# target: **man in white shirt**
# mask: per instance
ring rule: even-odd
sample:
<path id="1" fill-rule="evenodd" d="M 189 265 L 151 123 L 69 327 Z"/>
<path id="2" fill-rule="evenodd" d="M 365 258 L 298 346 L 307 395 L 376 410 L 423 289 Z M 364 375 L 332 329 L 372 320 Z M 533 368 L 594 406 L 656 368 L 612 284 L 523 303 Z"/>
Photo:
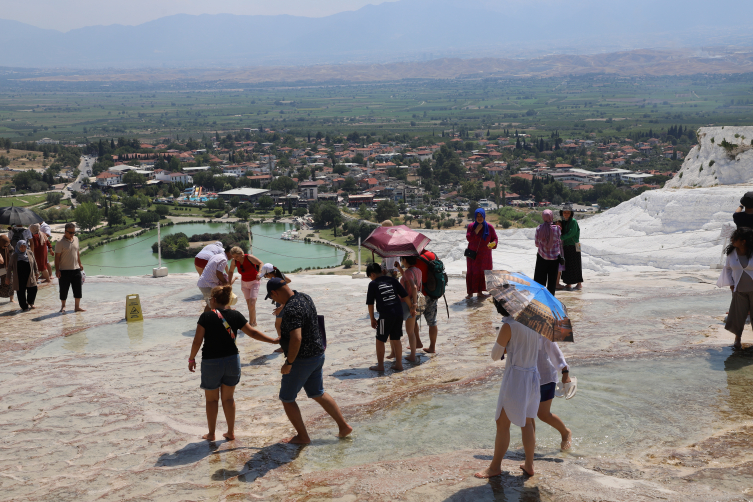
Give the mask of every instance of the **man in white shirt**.
<path id="1" fill-rule="evenodd" d="M 229 256 L 224 250 L 221 254 L 217 254 L 211 257 L 208 261 L 202 272 L 197 285 L 202 293 L 204 300 L 206 304 L 204 310 L 205 312 L 210 310 L 209 304 L 211 297 L 211 289 L 217 286 L 228 284 L 228 280 L 225 272 Z"/>
<path id="2" fill-rule="evenodd" d="M 218 241 L 204 247 L 195 257 L 195 267 L 197 272 L 201 276 L 204 269 L 211 258 L 216 255 L 225 254 L 229 251 L 229 246 L 226 250 L 223 246 L 222 242 Z"/>

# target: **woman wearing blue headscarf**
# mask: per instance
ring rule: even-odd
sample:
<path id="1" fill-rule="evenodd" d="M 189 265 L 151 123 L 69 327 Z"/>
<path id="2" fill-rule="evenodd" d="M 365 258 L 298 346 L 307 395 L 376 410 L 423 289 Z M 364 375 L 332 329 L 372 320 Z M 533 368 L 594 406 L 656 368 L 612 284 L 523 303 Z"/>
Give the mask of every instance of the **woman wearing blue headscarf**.
<path id="1" fill-rule="evenodd" d="M 475 212 L 475 221 L 468 225 L 466 237 L 468 241 L 468 247 L 465 254 L 467 258 L 467 267 L 466 282 L 468 298 L 472 297 L 473 293 L 477 293 L 477 297 L 482 297 L 482 291 L 486 291 L 485 278 L 485 270 L 493 270 L 492 251 L 498 245 L 498 239 L 495 230 L 492 225 L 486 222 L 484 208 L 478 208 Z"/>
<path id="2" fill-rule="evenodd" d="M 17 293 L 19 305 L 24 312 L 34 308 L 37 291 L 37 277 L 39 273 L 33 251 L 27 245 L 26 240 L 20 240 L 16 243 L 14 251 L 10 256 L 8 262 L 8 269 L 12 271 L 13 288 Z"/>

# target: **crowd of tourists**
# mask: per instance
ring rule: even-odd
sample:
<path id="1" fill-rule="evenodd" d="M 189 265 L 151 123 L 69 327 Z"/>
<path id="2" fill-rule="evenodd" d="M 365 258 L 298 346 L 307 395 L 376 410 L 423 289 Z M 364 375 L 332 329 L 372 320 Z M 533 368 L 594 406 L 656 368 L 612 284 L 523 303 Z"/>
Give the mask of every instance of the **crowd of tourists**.
<path id="1" fill-rule="evenodd" d="M 60 312 L 64 314 L 69 290 L 73 289 L 76 313 L 85 311 L 80 305 L 82 294 L 82 285 L 85 280 L 84 268 L 81 263 L 79 247 L 75 224 L 69 222 L 65 226 L 63 238 L 57 241 L 53 249 L 51 240 L 52 234 L 50 226 L 43 222 L 32 224 L 27 228 L 21 225 L 14 225 L 9 228 L 7 234 L 0 234 L 0 297 L 9 299 L 10 303 L 15 303 L 14 295 L 17 299 L 21 312 L 28 312 L 36 308 L 35 303 L 39 285 L 51 285 L 52 269 L 49 260 L 49 252 L 54 251 L 55 274 L 59 281 Z"/>

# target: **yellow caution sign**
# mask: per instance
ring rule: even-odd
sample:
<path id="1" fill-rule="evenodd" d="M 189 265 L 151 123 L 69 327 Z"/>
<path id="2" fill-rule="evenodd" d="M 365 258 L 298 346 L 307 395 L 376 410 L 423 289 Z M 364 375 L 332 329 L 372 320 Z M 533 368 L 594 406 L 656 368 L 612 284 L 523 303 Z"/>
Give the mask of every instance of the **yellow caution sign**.
<path id="1" fill-rule="evenodd" d="M 138 294 L 134 294 L 126 296 L 126 318 L 127 322 L 139 321 L 143 321 L 142 311 L 139 296 Z"/>

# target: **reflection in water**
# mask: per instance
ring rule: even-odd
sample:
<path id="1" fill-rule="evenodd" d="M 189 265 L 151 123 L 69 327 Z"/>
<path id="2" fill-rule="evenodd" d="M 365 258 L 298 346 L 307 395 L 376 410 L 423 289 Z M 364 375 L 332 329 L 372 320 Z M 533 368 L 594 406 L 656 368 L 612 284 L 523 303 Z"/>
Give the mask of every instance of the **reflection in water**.
<path id="1" fill-rule="evenodd" d="M 713 433 L 719 425 L 719 390 L 727 384 L 727 375 L 722 370 L 727 352 L 713 351 L 709 355 L 617 362 L 572 368 L 572 374 L 580 380 L 578 394 L 572 400 L 556 399 L 552 408 L 574 432 L 573 455 L 624 455 L 658 446 L 676 447 Z M 402 458 L 420 457 L 465 449 L 492 449 L 494 439 L 494 416 L 500 382 L 494 381 L 479 389 L 425 395 L 409 399 L 397 407 L 350 422 L 358 432 L 352 441 L 321 445 L 304 451 L 299 462 L 303 470 L 335 469 L 348 466 L 395 459 Z M 541 424 L 537 429 L 537 453 L 559 456 L 560 435 L 552 428 Z M 739 380 L 731 383 L 739 394 L 736 399 L 751 407 L 750 381 Z M 522 448 L 520 432 L 512 429 L 511 450 Z M 692 385 L 700 371 L 704 373 L 704 386 Z M 695 424 L 690 432 L 686 426 L 689 422 Z"/>
<path id="2" fill-rule="evenodd" d="M 130 341 L 130 347 L 133 349 L 137 348 L 141 343 L 143 339 L 144 331 L 144 321 L 136 321 L 127 323 L 127 334 Z"/>
<path id="3" fill-rule="evenodd" d="M 753 393 L 753 347 L 749 347 L 744 350 L 733 351 L 731 355 L 724 361 L 724 367 L 727 377 L 727 386 L 729 393 L 729 405 L 731 410 L 743 416 L 734 418 L 749 418 L 753 417 L 753 399 L 750 398 Z"/>
<path id="4" fill-rule="evenodd" d="M 480 486 L 466 488 L 448 497 L 445 502 L 532 502 L 541 502 L 541 497 L 538 486 L 530 487 L 523 486 L 523 477 L 519 475 L 511 475 L 504 471 L 501 475 L 489 479 L 487 484 Z"/>

